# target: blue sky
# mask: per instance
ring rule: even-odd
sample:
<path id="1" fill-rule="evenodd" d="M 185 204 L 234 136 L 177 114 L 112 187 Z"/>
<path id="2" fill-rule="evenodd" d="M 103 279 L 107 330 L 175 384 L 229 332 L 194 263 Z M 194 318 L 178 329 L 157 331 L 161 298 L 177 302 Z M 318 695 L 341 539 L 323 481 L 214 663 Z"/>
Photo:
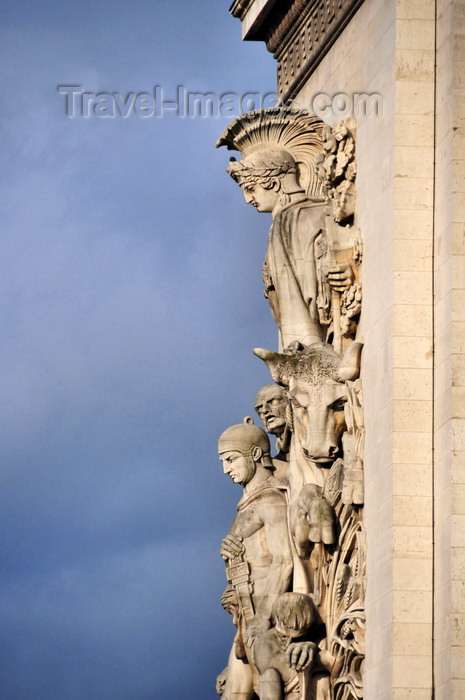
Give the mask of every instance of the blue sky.
<path id="1" fill-rule="evenodd" d="M 262 44 L 242 43 L 240 23 L 228 14 L 228 2 L 133 0 L 87 2 L 3 0 L 0 34 L 1 83 L 0 374 L 1 557 L 0 586 L 0 698 L 9 700 L 215 700 L 214 677 L 224 667 L 235 629 L 218 602 L 226 582 L 218 547 L 232 520 L 241 489 L 223 476 L 215 449 L 219 432 L 252 412 L 255 392 L 270 380 L 266 369 L 251 353 L 253 346 L 276 347 L 276 333 L 262 293 L 261 271 L 269 220 L 245 205 L 238 188 L 225 173 L 229 154 L 213 146 L 229 118 L 180 118 L 171 112 L 161 118 L 67 118 L 58 85 L 79 85 L 91 92 L 149 92 L 161 84 L 168 98 L 180 83 L 189 90 L 238 93 L 275 90 L 275 63 Z"/>

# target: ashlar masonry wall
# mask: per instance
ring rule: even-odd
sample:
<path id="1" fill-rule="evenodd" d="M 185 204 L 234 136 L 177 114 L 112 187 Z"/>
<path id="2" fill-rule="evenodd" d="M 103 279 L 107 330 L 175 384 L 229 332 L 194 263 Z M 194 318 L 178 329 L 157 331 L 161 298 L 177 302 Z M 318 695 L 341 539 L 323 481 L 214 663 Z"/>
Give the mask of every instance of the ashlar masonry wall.
<path id="1" fill-rule="evenodd" d="M 465 3 L 439 0 L 437 11 L 436 167 L 434 292 L 435 360 L 435 466 L 434 470 L 435 568 L 434 604 L 435 622 L 435 678 L 438 698 L 458 700 L 465 697 Z"/>
<path id="2" fill-rule="evenodd" d="M 358 222 L 364 238 L 364 285 L 362 333 L 364 345 L 362 374 L 366 422 L 365 468 L 366 472 L 366 522 L 368 542 L 367 643 L 364 697 L 368 699 L 430 700 L 434 681 L 433 606 L 433 309 L 435 129 L 435 5 L 431 0 L 366 0 L 296 97 L 299 105 L 310 105 L 315 94 L 379 93 L 382 97 L 382 116 L 357 116 L 357 184 Z M 329 112 L 324 118 L 333 126 L 340 118 Z M 460 697 L 444 691 L 435 697 Z M 449 445 L 444 446 L 444 461 L 448 460 Z M 440 585 L 452 585 L 448 574 Z M 449 281 L 449 270 L 443 270 L 444 277 Z M 449 316 L 453 304 L 449 296 Z M 445 545 L 450 558 L 453 551 Z M 447 474 L 442 487 L 447 488 Z M 445 632 L 444 649 L 448 646 Z M 449 159 L 444 167 L 452 167 Z"/>

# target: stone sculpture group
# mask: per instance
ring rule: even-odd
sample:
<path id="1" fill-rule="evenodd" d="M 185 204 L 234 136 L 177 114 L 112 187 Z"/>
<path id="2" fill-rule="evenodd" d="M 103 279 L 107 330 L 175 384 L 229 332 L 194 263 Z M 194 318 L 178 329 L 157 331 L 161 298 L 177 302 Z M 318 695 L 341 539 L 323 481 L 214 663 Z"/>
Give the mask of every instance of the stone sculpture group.
<path id="1" fill-rule="evenodd" d="M 333 128 L 303 111 L 272 109 L 244 114 L 229 125 L 217 142 L 243 154 L 241 162 L 232 158 L 227 172 L 240 185 L 246 201 L 262 212 L 271 212 L 272 221 L 263 271 L 266 297 L 279 330 L 279 350 L 254 349 L 254 353 L 268 365 L 274 383 L 259 390 L 254 404 L 265 430 L 254 424 L 251 417 L 226 429 L 219 438 L 218 449 L 225 473 L 244 488 L 233 522 L 219 550 L 226 566 L 227 586 L 221 602 L 237 627 L 228 662 L 217 678 L 217 691 L 223 700 L 358 700 L 363 697 L 365 550 L 363 519 L 363 401 L 359 375 L 362 345 L 358 333 L 362 299 L 361 280 L 362 245 L 355 219 L 355 133 L 350 121 Z M 276 437 L 277 454 L 273 459 L 268 433 Z"/>

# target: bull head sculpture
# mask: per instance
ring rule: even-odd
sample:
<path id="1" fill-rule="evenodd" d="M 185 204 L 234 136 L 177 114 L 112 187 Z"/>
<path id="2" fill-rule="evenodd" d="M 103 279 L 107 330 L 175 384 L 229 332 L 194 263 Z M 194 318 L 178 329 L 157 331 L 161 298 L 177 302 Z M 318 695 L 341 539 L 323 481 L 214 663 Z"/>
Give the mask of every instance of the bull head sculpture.
<path id="1" fill-rule="evenodd" d="M 315 343 L 302 350 L 295 351 L 291 354 L 282 354 L 258 348 L 254 350 L 254 354 L 262 359 L 267 365 L 275 382 L 286 388 L 292 408 L 295 438 L 306 458 L 322 466 L 328 466 L 339 454 L 342 434 L 345 428 L 344 415 L 344 405 L 347 399 L 347 389 L 346 382 L 354 380 L 359 376 L 362 344 L 354 341 L 341 358 L 330 345 L 323 343 Z"/>

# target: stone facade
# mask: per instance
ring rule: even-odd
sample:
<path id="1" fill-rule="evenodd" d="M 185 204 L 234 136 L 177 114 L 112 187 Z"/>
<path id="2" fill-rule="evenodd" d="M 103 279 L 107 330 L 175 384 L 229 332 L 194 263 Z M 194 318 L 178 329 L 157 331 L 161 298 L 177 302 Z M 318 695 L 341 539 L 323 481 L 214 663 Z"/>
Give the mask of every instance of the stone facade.
<path id="1" fill-rule="evenodd" d="M 354 700 L 364 697 L 361 672 L 365 648 L 365 531 L 362 517 L 364 500 L 363 477 L 364 431 L 360 360 L 363 343 L 357 340 L 362 310 L 362 243 L 355 219 L 356 187 L 355 138 L 352 121 L 339 123 L 334 129 L 314 116 L 291 109 L 270 109 L 242 114 L 225 129 L 217 144 L 242 153 L 242 161 L 232 158 L 227 171 L 241 188 L 246 202 L 272 217 L 263 272 L 264 290 L 279 331 L 279 351 L 256 348 L 253 353 L 266 363 L 276 384 L 263 388 L 256 397 L 256 409 L 268 430 L 277 437 L 278 456 L 271 460 L 268 436 L 249 419 L 228 428 L 220 437 L 218 447 L 225 474 L 244 487 L 237 514 L 221 546 L 228 584 L 221 601 L 237 629 L 227 666 L 219 675 L 216 686 L 223 700 Z"/>
<path id="2" fill-rule="evenodd" d="M 465 4 L 454 0 L 368 0 L 358 3 L 330 3 L 237 0 L 231 10 L 242 21 L 244 38 L 264 40 L 280 62 L 279 85 L 282 97 L 292 96 L 300 106 L 311 105 L 314 94 L 379 94 L 382 98 L 382 114 L 356 114 L 357 222 L 364 241 L 363 308 L 358 336 L 364 343 L 361 371 L 364 394 L 366 440 L 364 461 L 366 498 L 364 520 L 367 535 L 366 652 L 364 675 L 365 699 L 454 700 L 465 697 L 465 408 L 465 320 L 464 173 L 465 151 L 464 128 Z M 319 14 L 319 43 L 309 39 L 309 17 L 321 7 L 327 14 Z M 324 120 L 335 128 L 341 116 L 326 112 Z"/>
<path id="3" fill-rule="evenodd" d="M 465 315 L 463 302 L 465 298 L 465 251 L 464 238 L 465 206 L 465 97 L 464 86 L 465 46 L 465 4 L 457 2 L 438 2 L 437 36 L 436 145 L 434 284 L 435 369 L 434 378 L 434 439 L 435 453 L 434 508 L 435 530 L 435 582 L 434 593 L 435 645 L 437 698 L 465 698 L 465 408 L 465 355 Z"/>
<path id="4" fill-rule="evenodd" d="M 308 76 L 337 38 L 364 0 L 319 0 L 313 3 L 306 0 L 285 0 L 278 3 L 266 2 L 249 2 L 245 0 L 237 0 L 231 7 L 232 14 L 243 21 L 243 39 L 264 40 L 269 51 L 273 53 L 278 63 L 278 90 L 284 100 L 294 97 Z"/>

